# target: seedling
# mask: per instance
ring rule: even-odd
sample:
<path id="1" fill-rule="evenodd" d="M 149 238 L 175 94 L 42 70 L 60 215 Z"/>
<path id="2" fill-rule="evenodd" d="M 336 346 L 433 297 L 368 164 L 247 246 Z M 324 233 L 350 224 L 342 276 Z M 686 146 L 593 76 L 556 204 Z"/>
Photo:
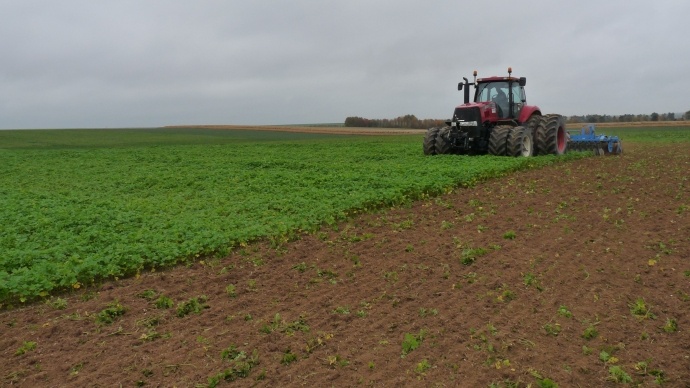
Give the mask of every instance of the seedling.
<path id="1" fill-rule="evenodd" d="M 609 368 L 609 372 L 610 376 L 608 378 L 609 380 L 620 383 L 632 383 L 632 379 L 629 374 L 626 373 L 620 366 L 614 365 Z"/>
<path id="2" fill-rule="evenodd" d="M 515 232 L 511 230 L 512 231 L 507 231 L 503 236 L 504 239 L 513 240 L 516 238 L 516 234 Z"/>
<path id="3" fill-rule="evenodd" d="M 426 334 L 426 331 L 422 328 L 419 333 L 415 334 L 405 333 L 404 338 L 402 344 L 402 353 L 401 357 L 404 358 L 408 354 L 419 347 L 423 341 Z"/>
<path id="4" fill-rule="evenodd" d="M 22 355 L 30 351 L 32 351 L 36 349 L 37 345 L 37 343 L 32 341 L 24 341 L 23 343 L 17 350 L 14 354 L 17 356 Z"/>
<path id="5" fill-rule="evenodd" d="M 108 324 L 112 324 L 115 320 L 121 316 L 126 312 L 126 308 L 117 301 L 114 301 L 109 304 L 107 308 L 98 313 L 96 317 L 96 322 L 102 325 Z"/>
<path id="6" fill-rule="evenodd" d="M 327 357 L 326 360 L 329 366 L 338 366 L 343 367 L 349 365 L 350 363 L 349 361 L 336 354 L 336 355 Z"/>
<path id="7" fill-rule="evenodd" d="M 166 296 L 161 295 L 155 302 L 155 307 L 159 309 L 166 309 L 171 308 L 175 305 L 172 299 Z"/>
<path id="8" fill-rule="evenodd" d="M 350 312 L 349 306 L 339 306 L 335 308 L 333 312 L 339 314 L 343 315 L 347 315 L 351 313 Z"/>
<path id="9" fill-rule="evenodd" d="M 307 270 L 307 266 L 305 262 L 302 262 L 292 267 L 292 269 L 293 269 L 301 273 L 305 272 Z"/>
<path id="10" fill-rule="evenodd" d="M 668 333 L 672 333 L 677 331 L 677 321 L 673 318 L 667 318 L 665 323 L 663 327 L 662 327 L 665 332 Z"/>
<path id="11" fill-rule="evenodd" d="M 210 307 L 205 303 L 207 301 L 207 297 L 204 295 L 194 298 L 192 298 L 185 302 L 179 303 L 177 309 L 177 317 L 183 317 L 192 313 L 196 314 L 200 314 L 203 309 L 206 309 Z"/>
<path id="12" fill-rule="evenodd" d="M 630 310 L 633 315 L 641 319 L 645 319 L 647 318 L 654 319 L 655 315 L 651 313 L 650 307 L 648 306 L 643 298 L 639 298 L 633 303 L 629 303 Z"/>
<path id="13" fill-rule="evenodd" d="M 488 251 L 484 248 L 468 248 L 463 250 L 461 256 L 461 263 L 468 266 L 474 263 L 478 257 L 485 255 Z"/>
<path id="14" fill-rule="evenodd" d="M 561 325 L 557 323 L 551 324 L 553 323 L 549 323 L 545 325 L 544 324 L 543 328 L 546 332 L 546 333 L 550 335 L 557 336 L 562 330 Z"/>
<path id="15" fill-rule="evenodd" d="M 594 325 L 590 324 L 583 332 L 582 337 L 588 340 L 592 339 L 597 337 L 598 335 L 599 334 Z"/>
<path id="16" fill-rule="evenodd" d="M 436 309 L 432 309 L 420 308 L 419 311 L 419 316 L 422 317 L 434 316 L 438 315 L 438 310 Z"/>
<path id="17" fill-rule="evenodd" d="M 67 300 L 63 298 L 58 297 L 47 302 L 48 305 L 53 308 L 59 310 L 65 309 L 67 306 Z"/>
<path id="18" fill-rule="evenodd" d="M 146 290 L 136 295 L 139 297 L 150 301 L 151 301 L 155 299 L 158 294 L 155 290 L 149 289 Z"/>
<path id="19" fill-rule="evenodd" d="M 297 355 L 291 352 L 292 351 L 288 348 L 284 353 L 282 358 L 281 361 L 282 364 L 287 365 L 295 361 L 297 361 Z"/>
<path id="20" fill-rule="evenodd" d="M 229 284 L 225 289 L 226 293 L 229 297 L 234 298 L 237 296 L 236 289 L 236 288 L 233 284 Z"/>
<path id="21" fill-rule="evenodd" d="M 415 368 L 415 372 L 422 375 L 428 370 L 431 368 L 431 364 L 425 359 L 424 358 L 421 362 L 417 363 Z"/>
<path id="22" fill-rule="evenodd" d="M 557 311 L 559 315 L 560 315 L 567 318 L 571 318 L 572 316 L 572 312 L 569 310 L 567 306 L 561 305 Z"/>

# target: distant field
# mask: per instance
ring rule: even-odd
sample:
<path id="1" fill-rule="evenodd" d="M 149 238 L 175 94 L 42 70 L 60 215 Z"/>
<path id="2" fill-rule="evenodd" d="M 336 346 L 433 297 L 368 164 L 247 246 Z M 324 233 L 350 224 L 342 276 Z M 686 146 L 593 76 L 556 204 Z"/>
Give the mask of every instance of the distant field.
<path id="1" fill-rule="evenodd" d="M 284 132 L 172 128 L 160 129 L 0 131 L 0 250 L 0 301 L 17 298 L 29 299 L 62 289 L 93 283 L 100 279 L 128 276 L 147 268 L 166 266 L 201 256 L 227 254 L 230 248 L 261 238 L 281 240 L 302 230 L 313 230 L 359 211 L 397 204 L 516 170 L 554 163 L 555 157 L 520 159 L 485 156 L 478 157 L 444 156 L 431 158 L 422 156 L 421 136 L 347 136 Z"/>

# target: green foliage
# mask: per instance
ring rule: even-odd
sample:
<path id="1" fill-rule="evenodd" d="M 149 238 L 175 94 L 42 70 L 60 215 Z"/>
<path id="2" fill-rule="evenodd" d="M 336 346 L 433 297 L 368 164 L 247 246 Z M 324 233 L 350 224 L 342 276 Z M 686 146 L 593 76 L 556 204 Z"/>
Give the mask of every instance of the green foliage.
<path id="1" fill-rule="evenodd" d="M 411 352 L 419 347 L 423 341 L 426 335 L 426 331 L 422 329 L 418 334 L 405 333 L 402 344 L 402 357 L 404 357 Z"/>
<path id="2" fill-rule="evenodd" d="M 297 361 L 297 355 L 293 353 L 292 353 L 290 349 L 287 349 L 284 353 L 282 358 L 281 361 L 282 364 L 287 365 L 295 361 Z"/>
<path id="3" fill-rule="evenodd" d="M 96 318 L 96 322 L 102 325 L 111 324 L 119 317 L 125 314 L 126 308 L 121 304 L 117 301 L 113 301 L 104 309 L 97 314 Z"/>
<path id="4" fill-rule="evenodd" d="M 53 291 L 77 288 L 104 280 L 134 275 L 146 269 L 171 266 L 182 262 L 227 254 L 230 249 L 261 238 L 284 242 L 303 231 L 312 231 L 362 211 L 401 204 L 435 195 L 457 186 L 471 186 L 480 181 L 516 171 L 581 157 L 574 154 L 561 157 L 509 158 L 486 156 L 452 156 L 454 163 L 448 163 L 449 156 L 425 157 L 420 150 L 420 140 L 417 136 L 365 137 L 320 136 L 252 131 L 223 131 L 178 129 L 5 131 L 0 132 L 0 218 L 4 224 L 0 243 L 0 303 L 24 301 L 48 295 Z M 411 227 L 411 221 L 402 222 L 398 228 Z M 466 256 L 468 262 L 477 256 Z"/>
<path id="5" fill-rule="evenodd" d="M 17 355 L 22 355 L 29 351 L 32 351 L 36 349 L 37 345 L 37 343 L 32 341 L 24 341 L 14 354 Z"/>
<path id="6" fill-rule="evenodd" d="M 166 309 L 171 308 L 175 305 L 172 299 L 166 296 L 162 295 L 156 299 L 155 303 L 155 307 L 159 309 Z"/>
<path id="7" fill-rule="evenodd" d="M 543 328 L 547 334 L 555 336 L 558 336 L 562 329 L 561 325 L 557 323 L 549 323 L 543 326 Z"/>
<path id="8" fill-rule="evenodd" d="M 619 365 L 615 365 L 610 367 L 609 368 L 609 380 L 620 383 L 632 383 L 632 379 L 630 375 L 625 372 Z"/>
<path id="9" fill-rule="evenodd" d="M 200 295 L 202 296 L 192 298 L 187 301 L 179 303 L 177 309 L 177 317 L 183 317 L 192 313 L 196 314 L 200 314 L 203 309 L 210 308 L 205 302 L 207 301 L 207 297 L 204 295 Z"/>
<path id="10" fill-rule="evenodd" d="M 558 309 L 557 311 L 559 315 L 564 316 L 562 317 L 570 318 L 572 317 L 572 313 L 568 308 L 567 306 L 561 305 Z"/>
<path id="11" fill-rule="evenodd" d="M 677 321 L 673 318 L 667 318 L 666 322 L 662 328 L 665 332 L 669 333 L 676 332 L 677 330 Z"/>
<path id="12" fill-rule="evenodd" d="M 487 249 L 479 247 L 481 248 L 471 248 L 463 249 L 461 255 L 461 263 L 464 265 L 470 265 L 475 262 L 477 258 L 482 256 L 487 253 Z"/>
<path id="13" fill-rule="evenodd" d="M 222 381 L 234 381 L 239 379 L 248 377 L 253 368 L 260 363 L 258 353 L 255 349 L 251 356 L 247 356 L 246 352 L 238 349 L 233 345 L 231 345 L 221 352 L 221 359 L 229 363 L 229 367 L 217 374 L 208 378 L 208 383 L 207 387 L 216 387 Z"/>
<path id="14" fill-rule="evenodd" d="M 641 319 L 645 319 L 647 318 L 654 319 L 655 315 L 651 313 L 651 309 L 648 305 L 643 298 L 638 298 L 634 302 L 629 304 L 630 310 L 633 315 Z"/>
<path id="15" fill-rule="evenodd" d="M 594 325 L 590 324 L 583 332 L 582 337 L 589 340 L 590 339 L 596 338 L 599 334 Z"/>
<path id="16" fill-rule="evenodd" d="M 229 284 L 225 289 L 226 293 L 229 297 L 234 298 L 237 296 L 236 289 L 235 285 L 231 284 Z"/>

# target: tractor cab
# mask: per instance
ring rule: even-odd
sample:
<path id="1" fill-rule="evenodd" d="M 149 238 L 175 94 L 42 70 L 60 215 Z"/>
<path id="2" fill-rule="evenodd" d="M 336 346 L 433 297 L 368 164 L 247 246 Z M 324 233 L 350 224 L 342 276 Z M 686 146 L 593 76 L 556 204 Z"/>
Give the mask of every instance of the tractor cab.
<path id="1" fill-rule="evenodd" d="M 458 83 L 458 90 L 464 90 L 465 98 L 464 105 L 468 106 L 472 105 L 486 107 L 492 111 L 496 111 L 498 120 L 514 120 L 521 122 L 530 116 L 533 112 L 528 113 L 527 117 L 522 117 L 522 109 L 526 102 L 526 98 L 524 87 L 526 84 L 526 77 L 517 78 L 512 76 L 512 68 L 508 68 L 508 77 L 496 77 L 498 76 L 477 79 L 477 71 L 474 72 L 474 79 L 473 86 L 475 86 L 474 104 L 470 103 L 469 98 L 469 88 L 470 84 L 466 78 L 464 83 Z"/>
<path id="2" fill-rule="evenodd" d="M 486 102 L 493 102 L 496 106 L 499 119 L 503 119 L 518 118 L 522 107 L 526 102 L 524 87 L 517 82 L 499 81 L 489 81 L 481 80 L 477 86 L 475 94 L 475 102 L 479 103 Z"/>

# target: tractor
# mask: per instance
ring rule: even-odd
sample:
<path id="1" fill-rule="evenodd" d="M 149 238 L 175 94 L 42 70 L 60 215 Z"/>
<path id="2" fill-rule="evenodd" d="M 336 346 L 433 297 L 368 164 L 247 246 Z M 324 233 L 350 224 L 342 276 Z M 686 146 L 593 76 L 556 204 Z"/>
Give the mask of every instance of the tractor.
<path id="1" fill-rule="evenodd" d="M 423 150 L 425 155 L 452 154 L 487 154 L 501 156 L 529 157 L 533 155 L 564 154 L 567 147 L 567 132 L 563 116 L 556 114 L 543 115 L 537 106 L 527 105 L 525 91 L 526 77 L 512 77 L 512 68 L 508 67 L 508 77 L 499 77 L 477 78 L 477 70 L 474 71 L 474 100 L 470 103 L 470 84 L 467 78 L 463 77 L 464 82 L 458 83 L 458 90 L 464 91 L 464 103 L 456 107 L 450 120 L 446 121 L 445 127 L 428 129 L 424 138 Z"/>

